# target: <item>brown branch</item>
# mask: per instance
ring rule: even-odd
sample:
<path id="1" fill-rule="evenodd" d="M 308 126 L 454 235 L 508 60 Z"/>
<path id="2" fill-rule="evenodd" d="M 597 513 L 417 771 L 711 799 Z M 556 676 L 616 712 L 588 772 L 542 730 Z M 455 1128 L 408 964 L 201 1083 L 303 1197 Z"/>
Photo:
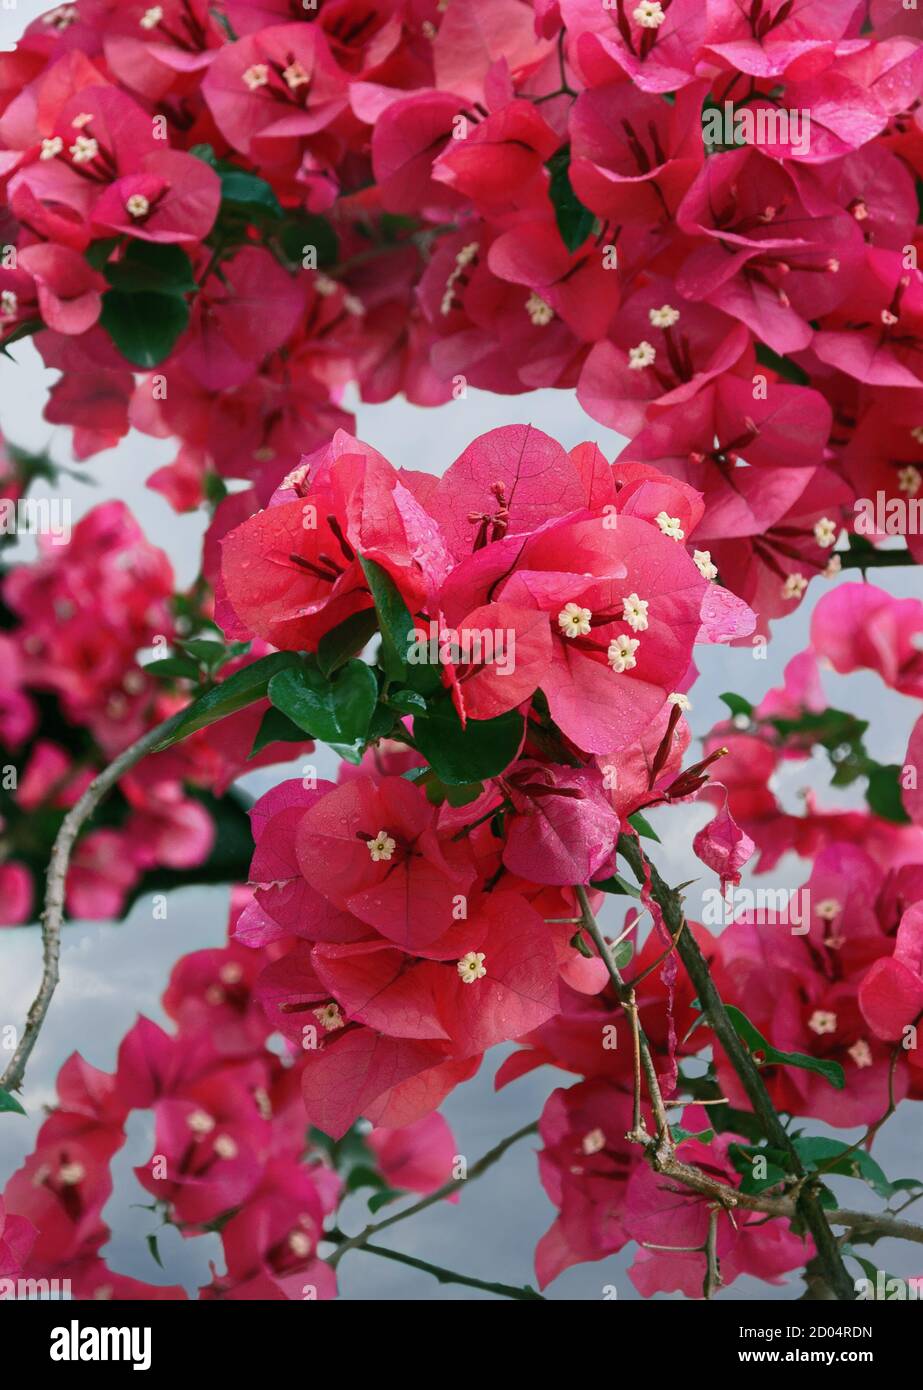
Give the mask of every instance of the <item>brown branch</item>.
<path id="1" fill-rule="evenodd" d="M 328 1262 L 334 1269 L 349 1250 L 365 1247 L 368 1241 L 383 1230 L 420 1212 L 458 1192 L 460 1179 L 453 1178 L 411 1206 L 379 1222 L 371 1224 L 358 1234 L 342 1241 Z M 533 1122 L 507 1137 L 482 1156 L 468 1171 L 465 1181 L 470 1181 L 480 1176 L 496 1163 L 510 1147 L 525 1137 L 537 1133 L 539 1124 Z"/>
<path id="2" fill-rule="evenodd" d="M 10 1091 L 21 1089 L 27 1062 L 38 1038 L 59 980 L 60 934 L 64 916 L 66 882 L 72 851 L 78 835 L 101 801 L 123 775 L 170 736 L 188 714 L 187 708 L 147 732 L 97 775 L 62 821 L 53 846 L 46 876 L 45 906 L 42 915 L 43 973 L 39 988 L 28 1014 L 22 1036 L 8 1066 L 0 1079 L 0 1088 Z"/>
<path id="3" fill-rule="evenodd" d="M 712 979 L 708 965 L 692 932 L 679 930 L 685 916 L 680 895 L 666 884 L 653 864 L 647 861 L 637 840 L 622 834 L 617 846 L 641 884 L 649 874 L 652 895 L 660 907 L 668 930 L 677 940 L 677 950 L 697 991 L 700 1007 L 738 1075 L 769 1142 L 785 1153 L 789 1169 L 800 1181 L 797 1197 L 798 1213 L 814 1239 L 827 1282 L 839 1301 L 855 1300 L 855 1289 L 817 1192 L 813 1187 L 790 1137 L 778 1116 L 753 1057 L 738 1035 Z"/>

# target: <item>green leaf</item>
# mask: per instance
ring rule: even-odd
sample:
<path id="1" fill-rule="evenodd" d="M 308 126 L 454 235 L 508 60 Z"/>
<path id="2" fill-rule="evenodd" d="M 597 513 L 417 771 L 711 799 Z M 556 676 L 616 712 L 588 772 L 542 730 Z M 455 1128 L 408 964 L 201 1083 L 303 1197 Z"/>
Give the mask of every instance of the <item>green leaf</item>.
<path id="1" fill-rule="evenodd" d="M 816 1058 L 806 1054 L 780 1051 L 771 1046 L 747 1017 L 735 1006 L 725 1005 L 726 1010 L 737 1033 L 754 1055 L 759 1054 L 760 1065 L 787 1065 L 819 1074 L 838 1090 L 845 1089 L 845 1074 L 841 1065 L 834 1061 Z"/>
<path id="2" fill-rule="evenodd" d="M 375 609 L 367 608 L 351 615 L 321 638 L 316 655 L 318 667 L 324 675 L 329 675 L 346 661 L 353 657 L 358 656 L 378 630 L 378 621 Z"/>
<path id="3" fill-rule="evenodd" d="M 727 706 L 732 717 L 737 716 L 744 716 L 749 720 L 753 713 L 753 705 L 743 697 L 732 692 L 725 692 L 719 697 Z"/>
<path id="4" fill-rule="evenodd" d="M 173 295 L 146 292 L 132 293 L 111 289 L 104 294 L 100 323 L 123 356 L 134 365 L 147 369 L 153 368 L 165 360 L 188 325 L 190 312 L 185 300 Z"/>
<path id="5" fill-rule="evenodd" d="M 110 257 L 123 239 L 119 236 L 102 239 L 93 242 L 84 253 L 85 258 L 92 268 L 98 271 L 102 271 L 108 262 Z"/>
<path id="6" fill-rule="evenodd" d="M 569 252 L 574 252 L 581 246 L 592 230 L 595 222 L 595 214 L 581 203 L 574 191 L 569 176 L 570 154 L 569 146 L 554 155 L 547 163 L 550 172 L 549 195 L 554 208 L 557 225 L 563 242 Z"/>
<path id="7" fill-rule="evenodd" d="M 17 1098 L 4 1089 L 0 1088 L 0 1113 L 6 1112 L 24 1115 L 27 1113 Z"/>
<path id="8" fill-rule="evenodd" d="M 883 819 L 896 824 L 909 824 L 911 819 L 904 807 L 901 795 L 900 777 L 902 769 L 899 765 L 877 766 L 869 775 L 866 793 L 866 800 L 871 810 Z"/>
<path id="9" fill-rule="evenodd" d="M 270 681 L 268 691 L 271 703 L 305 731 L 335 746 L 356 744 L 365 737 L 377 702 L 378 690 L 374 672 L 363 661 L 351 660 L 333 677 L 327 677 L 314 665 L 307 663 L 299 667 L 282 671 Z"/>
<path id="10" fill-rule="evenodd" d="M 164 1268 L 159 1250 L 158 1242 L 158 1238 L 156 1234 L 149 1234 L 146 1238 L 146 1243 L 149 1251 L 152 1257 L 160 1268 Z"/>
<path id="11" fill-rule="evenodd" d="M 619 942 L 610 952 L 613 963 L 617 969 L 621 971 L 629 965 L 634 955 L 634 944 L 629 938 Z"/>
<path id="12" fill-rule="evenodd" d="M 368 1201 L 368 1208 L 370 1213 L 374 1214 L 382 1207 L 398 1199 L 406 1194 L 397 1190 L 386 1188 L 370 1197 Z"/>
<path id="13" fill-rule="evenodd" d="M 375 604 L 382 640 L 380 662 L 387 676 L 392 680 L 409 681 L 408 654 L 414 642 L 414 622 L 393 579 L 383 568 L 369 558 L 360 556 L 359 559 Z"/>
<path id="14" fill-rule="evenodd" d="M 676 1144 L 678 1145 L 686 1140 L 694 1139 L 706 1144 L 711 1142 L 715 1135 L 714 1129 L 706 1129 L 696 1132 L 687 1130 L 681 1126 L 674 1125 L 670 1127 Z"/>
<path id="15" fill-rule="evenodd" d="M 782 378 L 799 385 L 808 385 L 810 381 L 808 374 L 794 362 L 787 358 L 776 353 L 764 344 L 758 342 L 755 346 L 755 353 L 757 361 L 762 365 L 778 373 Z"/>
<path id="16" fill-rule="evenodd" d="M 273 707 L 265 712 L 249 756 L 250 760 L 267 747 L 278 742 L 288 742 L 301 743 L 305 741 L 305 732 L 288 717 L 279 710 Z"/>
<path id="17" fill-rule="evenodd" d="M 200 670 L 198 664 L 190 658 L 183 656 L 175 656 L 157 659 L 143 667 L 144 671 L 156 679 L 173 679 L 180 678 L 189 679 L 198 682 L 200 675 Z"/>
<path id="18" fill-rule="evenodd" d="M 130 243 L 122 258 L 104 267 L 105 278 L 113 289 L 130 294 L 145 292 L 180 297 L 195 291 L 197 287 L 191 262 L 187 254 L 178 246 L 135 241 Z"/>
<path id="19" fill-rule="evenodd" d="M 419 749 L 441 780 L 448 785 L 465 785 L 495 776 L 506 769 L 515 758 L 522 742 L 524 723 L 522 716 L 515 710 L 494 719 L 484 721 L 469 719 L 464 729 L 450 697 L 445 695 L 432 705 L 428 713 L 417 717 L 414 722 L 414 738 Z"/>
<path id="20" fill-rule="evenodd" d="M 331 223 L 319 215 L 302 215 L 292 218 L 288 218 L 278 231 L 277 240 L 284 254 L 292 266 L 303 268 L 307 248 L 315 248 L 318 268 L 333 265 L 339 260 L 339 247 L 337 235 Z"/>
<path id="21" fill-rule="evenodd" d="M 376 1169 L 366 1164 L 358 1163 L 349 1172 L 346 1183 L 346 1191 L 352 1193 L 364 1188 L 371 1188 L 381 1191 L 385 1186 L 384 1179 Z"/>
<path id="22" fill-rule="evenodd" d="M 266 697 L 269 683 L 274 676 L 282 671 L 302 664 L 297 654 L 290 652 L 275 652 L 245 667 L 191 703 L 172 733 L 151 751 L 158 751 L 171 746 L 193 733 Z"/>
<path id="23" fill-rule="evenodd" d="M 659 837 L 647 820 L 640 812 L 637 812 L 628 817 L 629 824 L 635 829 L 639 836 L 650 839 L 657 843 L 661 843 Z"/>
<path id="24" fill-rule="evenodd" d="M 272 187 L 266 180 L 252 173 L 234 168 L 221 168 L 220 172 L 222 196 L 222 205 L 230 205 L 234 209 L 239 209 L 257 218 L 261 216 L 279 220 L 285 215 Z"/>
<path id="25" fill-rule="evenodd" d="M 177 643 L 186 653 L 210 670 L 219 666 L 229 658 L 229 653 L 225 643 L 203 639 L 191 639 Z"/>
<path id="26" fill-rule="evenodd" d="M 794 1146 L 806 1168 L 812 1171 L 822 1167 L 827 1172 L 862 1179 L 881 1197 L 888 1201 L 894 1194 L 895 1189 L 877 1162 L 864 1149 L 853 1149 L 843 1141 L 822 1137 L 803 1136 L 794 1140 Z"/>
<path id="27" fill-rule="evenodd" d="M 402 714 L 415 714 L 426 711 L 427 705 L 425 697 L 416 691 L 405 689 L 391 692 L 388 697 L 388 704 Z"/>
<path id="28" fill-rule="evenodd" d="M 624 879 L 620 874 L 617 873 L 603 880 L 591 882 L 590 887 L 614 895 L 625 895 L 640 898 L 642 890 Z"/>

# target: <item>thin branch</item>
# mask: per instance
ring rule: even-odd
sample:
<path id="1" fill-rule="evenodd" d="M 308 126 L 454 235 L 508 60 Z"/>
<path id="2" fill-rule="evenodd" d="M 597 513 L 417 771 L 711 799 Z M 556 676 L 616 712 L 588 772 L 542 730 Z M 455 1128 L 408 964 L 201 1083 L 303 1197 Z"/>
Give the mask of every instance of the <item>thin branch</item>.
<path id="1" fill-rule="evenodd" d="M 704 1251 L 706 1258 L 706 1273 L 703 1289 L 704 1297 L 709 1300 L 718 1292 L 722 1285 L 723 1281 L 721 1276 L 717 1251 L 717 1243 L 718 1223 L 721 1212 L 720 1207 L 716 1205 L 710 1209 L 708 1231 L 704 1247 Z"/>
<path id="2" fill-rule="evenodd" d="M 546 1301 L 543 1295 L 528 1286 L 518 1287 L 496 1282 L 486 1281 L 459 1273 L 418 1258 L 396 1251 L 366 1243 L 361 1247 L 364 1251 L 420 1270 L 433 1276 L 442 1284 L 455 1284 L 474 1288 L 519 1301 Z"/>
<path id="3" fill-rule="evenodd" d="M 623 834 L 619 840 L 619 851 L 630 865 L 639 883 L 644 883 L 649 874 L 652 895 L 660 907 L 671 936 L 678 937 L 677 950 L 697 991 L 700 1007 L 738 1075 L 769 1142 L 785 1153 L 789 1169 L 800 1181 L 797 1199 L 798 1211 L 813 1238 L 830 1287 L 840 1301 L 855 1300 L 855 1289 L 817 1193 L 812 1186 L 792 1140 L 780 1120 L 752 1055 L 739 1037 L 714 983 L 707 963 L 691 931 L 679 932 L 684 916 L 680 895 L 668 886 L 645 856 L 637 840 Z"/>
<path id="4" fill-rule="evenodd" d="M 97 775 L 62 821 L 53 846 L 46 876 L 45 906 L 42 915 L 43 972 L 40 986 L 28 1014 L 22 1036 L 9 1064 L 0 1080 L 0 1088 L 10 1091 L 21 1089 L 27 1062 L 38 1038 L 59 980 L 60 934 L 64 916 L 66 882 L 72 851 L 78 835 L 105 796 L 127 772 L 171 735 L 188 713 L 187 708 L 147 732 Z"/>
<path id="5" fill-rule="evenodd" d="M 452 1179 L 408 1208 L 379 1222 L 371 1224 L 355 1236 L 345 1239 L 331 1257 L 329 1263 L 333 1269 L 349 1250 L 364 1247 L 368 1241 L 385 1229 L 414 1215 L 458 1192 L 460 1180 Z M 510 1147 L 523 1138 L 536 1133 L 539 1128 L 536 1121 L 517 1131 L 503 1140 L 485 1154 L 470 1168 L 464 1181 L 470 1181 L 480 1176 L 496 1163 Z"/>
<path id="6" fill-rule="evenodd" d="M 639 1091 L 640 1087 L 639 1064 L 644 1069 L 660 1143 L 672 1149 L 673 1143 L 657 1074 L 647 1038 L 640 1024 L 634 990 L 626 984 L 614 962 L 612 954 L 598 925 L 585 888 L 579 885 L 575 889 L 583 918 L 584 928 L 593 941 L 601 958 L 606 966 L 618 998 L 630 1020 L 635 1048 L 636 1077 L 635 1098 L 635 1131 L 639 1137 L 643 1131 L 640 1121 Z"/>

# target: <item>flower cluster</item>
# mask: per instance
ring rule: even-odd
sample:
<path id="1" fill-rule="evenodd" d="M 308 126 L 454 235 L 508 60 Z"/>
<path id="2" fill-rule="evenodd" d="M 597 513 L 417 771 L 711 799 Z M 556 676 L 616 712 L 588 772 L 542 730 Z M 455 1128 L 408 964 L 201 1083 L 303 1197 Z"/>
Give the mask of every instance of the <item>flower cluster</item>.
<path id="1" fill-rule="evenodd" d="M 402 392 L 419 404 L 439 404 L 475 387 L 512 394 L 544 386 L 573 389 L 589 414 L 629 436 L 621 460 L 626 482 L 667 473 L 702 495 L 696 547 L 764 621 L 792 610 L 814 576 L 838 564 L 831 552 L 859 497 L 911 503 L 923 478 L 917 201 L 923 56 L 916 11 L 842 0 L 825 8 L 754 0 L 534 4 L 513 0 L 362 6 L 174 0 L 158 5 L 77 0 L 44 14 L 0 62 L 0 172 L 8 254 L 0 271 L 0 341 L 33 333 L 46 363 L 60 370 L 47 418 L 72 425 L 80 456 L 115 443 L 131 425 L 181 443 L 177 460 L 152 480 L 181 510 L 198 504 L 209 473 L 255 481 L 249 509 L 263 503 L 301 455 L 350 422 L 339 403 L 349 382 L 370 402 Z"/>
<path id="2" fill-rule="evenodd" d="M 162 1004 L 176 1028 L 171 1034 L 142 1016 L 121 1042 L 115 1074 L 99 1071 L 75 1052 L 62 1067 L 57 1084 L 58 1103 L 41 1127 L 34 1151 L 10 1178 L 0 1199 L 0 1274 L 9 1278 L 67 1281 L 73 1299 L 186 1299 L 183 1287 L 146 1282 L 111 1271 L 102 1252 L 111 1234 L 101 1215 L 113 1191 L 111 1163 L 126 1141 L 126 1125 L 133 1112 L 151 1112 L 155 1129 L 153 1158 L 134 1170 L 139 1183 L 152 1198 L 154 1250 L 158 1227 L 173 1225 L 187 1238 L 219 1230 L 225 1269 L 198 1293 L 202 1299 L 326 1299 L 336 1295 L 335 1274 L 316 1254 L 326 1221 L 343 1196 L 343 1182 L 320 1148 L 307 1142 L 297 1085 L 298 1055 L 281 1058 L 267 1045 L 271 1028 L 254 995 L 254 982 L 279 948 L 261 952 L 242 949 L 231 940 L 226 946 L 185 955 L 174 968 Z M 432 1192 L 451 1176 L 455 1141 L 439 1116 L 399 1137 L 381 1128 L 355 1142 L 388 1191 Z M 232 905 L 232 928 L 248 894 L 241 889 Z"/>

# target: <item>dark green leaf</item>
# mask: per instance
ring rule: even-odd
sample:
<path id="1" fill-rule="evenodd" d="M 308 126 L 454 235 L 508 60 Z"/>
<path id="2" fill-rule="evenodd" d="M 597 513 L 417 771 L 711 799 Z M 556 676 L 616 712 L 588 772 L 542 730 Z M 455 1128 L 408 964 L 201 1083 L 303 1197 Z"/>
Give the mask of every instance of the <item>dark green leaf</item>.
<path id="1" fill-rule="evenodd" d="M 277 220 L 283 217 L 283 210 L 271 185 L 261 177 L 243 170 L 235 169 L 222 169 L 220 173 L 223 205 L 229 204 L 233 207 L 256 217 L 264 216 Z"/>
<path id="2" fill-rule="evenodd" d="M 191 639 L 177 643 L 187 653 L 210 670 L 218 666 L 228 659 L 229 655 L 226 645 L 220 642 L 203 639 Z"/>
<path id="3" fill-rule="evenodd" d="M 359 660 L 349 661 L 334 677 L 327 677 L 314 665 L 308 664 L 281 672 L 270 681 L 268 693 L 272 704 L 307 732 L 335 746 L 356 744 L 366 736 L 378 696 L 377 682 L 371 668 Z"/>
<path id="4" fill-rule="evenodd" d="M 375 1213 L 384 1206 L 407 1194 L 396 1190 L 390 1189 L 386 1189 L 380 1192 L 376 1192 L 368 1201 L 368 1206 L 370 1213 Z"/>
<path id="5" fill-rule="evenodd" d="M 569 176 L 570 154 L 568 147 L 554 155 L 548 163 L 550 173 L 549 194 L 554 210 L 559 231 L 567 251 L 574 252 L 581 246 L 592 230 L 595 222 L 595 215 L 581 203 L 574 191 Z"/>
<path id="6" fill-rule="evenodd" d="M 380 566 L 369 558 L 359 556 L 360 562 L 375 603 L 382 640 L 380 662 L 387 676 L 393 680 L 408 681 L 408 654 L 413 643 L 414 625 L 413 620 L 391 576 Z"/>
<path id="7" fill-rule="evenodd" d="M 0 1088 L 0 1113 L 6 1112 L 24 1115 L 27 1113 L 16 1097 L 4 1089 Z"/>
<path id="8" fill-rule="evenodd" d="M 286 742 L 303 743 L 306 738 L 305 732 L 282 712 L 274 707 L 265 712 L 248 758 L 253 758 L 268 746 L 278 742 Z"/>
<path id="9" fill-rule="evenodd" d="M 156 1234 L 149 1234 L 146 1238 L 146 1243 L 149 1251 L 152 1257 L 160 1268 L 164 1268 L 159 1251 L 158 1238 Z"/>
<path id="10" fill-rule="evenodd" d="M 635 829 L 639 836 L 650 839 L 660 844 L 659 837 L 647 820 L 640 812 L 636 812 L 628 818 L 629 823 Z"/>
<path id="11" fill-rule="evenodd" d="M 175 729 L 154 751 L 169 747 L 195 732 L 266 697 L 270 680 L 279 672 L 300 665 L 300 658 L 293 652 L 275 652 L 243 668 L 197 699 L 189 706 Z"/>
<path id="12" fill-rule="evenodd" d="M 621 875 L 617 873 L 603 880 L 592 882 L 590 886 L 595 889 L 614 895 L 625 895 L 640 898 L 641 890 L 624 879 Z"/>
<path id="13" fill-rule="evenodd" d="M 316 215 L 307 215 L 287 219 L 278 232 L 278 242 L 291 265 L 302 268 L 309 248 L 314 248 L 318 267 L 334 265 L 339 258 L 338 238 L 332 225 L 323 217 Z"/>
<path id="14" fill-rule="evenodd" d="M 124 357 L 134 365 L 146 369 L 156 367 L 169 356 L 189 322 L 189 309 L 184 299 L 173 295 L 144 292 L 135 294 L 113 289 L 103 294 L 103 306 L 100 323 Z"/>
<path id="15" fill-rule="evenodd" d="M 450 697 L 446 694 L 433 704 L 428 714 L 414 719 L 414 737 L 420 751 L 442 781 L 448 785 L 463 785 L 497 775 L 506 769 L 515 758 L 521 745 L 524 727 L 523 717 L 515 710 L 494 719 L 483 721 L 469 719 L 464 729 Z"/>
<path id="16" fill-rule="evenodd" d="M 157 679 L 163 679 L 184 678 L 199 681 L 200 669 L 196 661 L 184 656 L 175 656 L 158 659 L 148 664 L 143 668 L 146 673 Z"/>
<path id="17" fill-rule="evenodd" d="M 904 807 L 901 795 L 900 777 L 902 769 L 899 765 L 878 766 L 869 774 L 866 799 L 871 810 L 883 819 L 898 824 L 909 824 L 911 819 Z"/>
<path id="18" fill-rule="evenodd" d="M 732 692 L 725 692 L 719 697 L 727 706 L 732 716 L 744 716 L 748 719 L 752 718 L 753 709 L 753 705 L 743 697 Z"/>
<path id="19" fill-rule="evenodd" d="M 112 288 L 130 294 L 145 292 L 181 297 L 196 290 L 196 285 L 191 262 L 187 254 L 179 246 L 133 241 L 119 260 L 104 267 L 105 277 Z"/>
<path id="20" fill-rule="evenodd" d="M 726 1005 L 726 1010 L 738 1035 L 747 1045 L 761 1065 L 787 1065 L 819 1074 L 838 1090 L 845 1089 L 845 1074 L 841 1065 L 835 1061 L 816 1058 L 806 1054 L 779 1051 L 769 1044 L 748 1018 L 734 1006 Z"/>
<path id="21" fill-rule="evenodd" d="M 779 355 L 762 343 L 757 343 L 755 347 L 756 358 L 761 365 L 771 369 L 784 379 L 799 385 L 809 385 L 810 378 L 805 371 L 789 358 Z"/>
<path id="22" fill-rule="evenodd" d="M 360 654 L 379 628 L 375 609 L 367 608 L 351 615 L 321 638 L 316 655 L 318 667 L 324 675 L 329 675 L 346 661 Z"/>
<path id="23" fill-rule="evenodd" d="M 859 1178 L 867 1183 L 878 1195 L 887 1200 L 893 1196 L 895 1190 L 878 1163 L 863 1149 L 853 1149 L 843 1141 L 822 1137 L 803 1136 L 794 1140 L 794 1146 L 806 1168 L 813 1171 L 819 1168 L 839 1175 Z"/>

